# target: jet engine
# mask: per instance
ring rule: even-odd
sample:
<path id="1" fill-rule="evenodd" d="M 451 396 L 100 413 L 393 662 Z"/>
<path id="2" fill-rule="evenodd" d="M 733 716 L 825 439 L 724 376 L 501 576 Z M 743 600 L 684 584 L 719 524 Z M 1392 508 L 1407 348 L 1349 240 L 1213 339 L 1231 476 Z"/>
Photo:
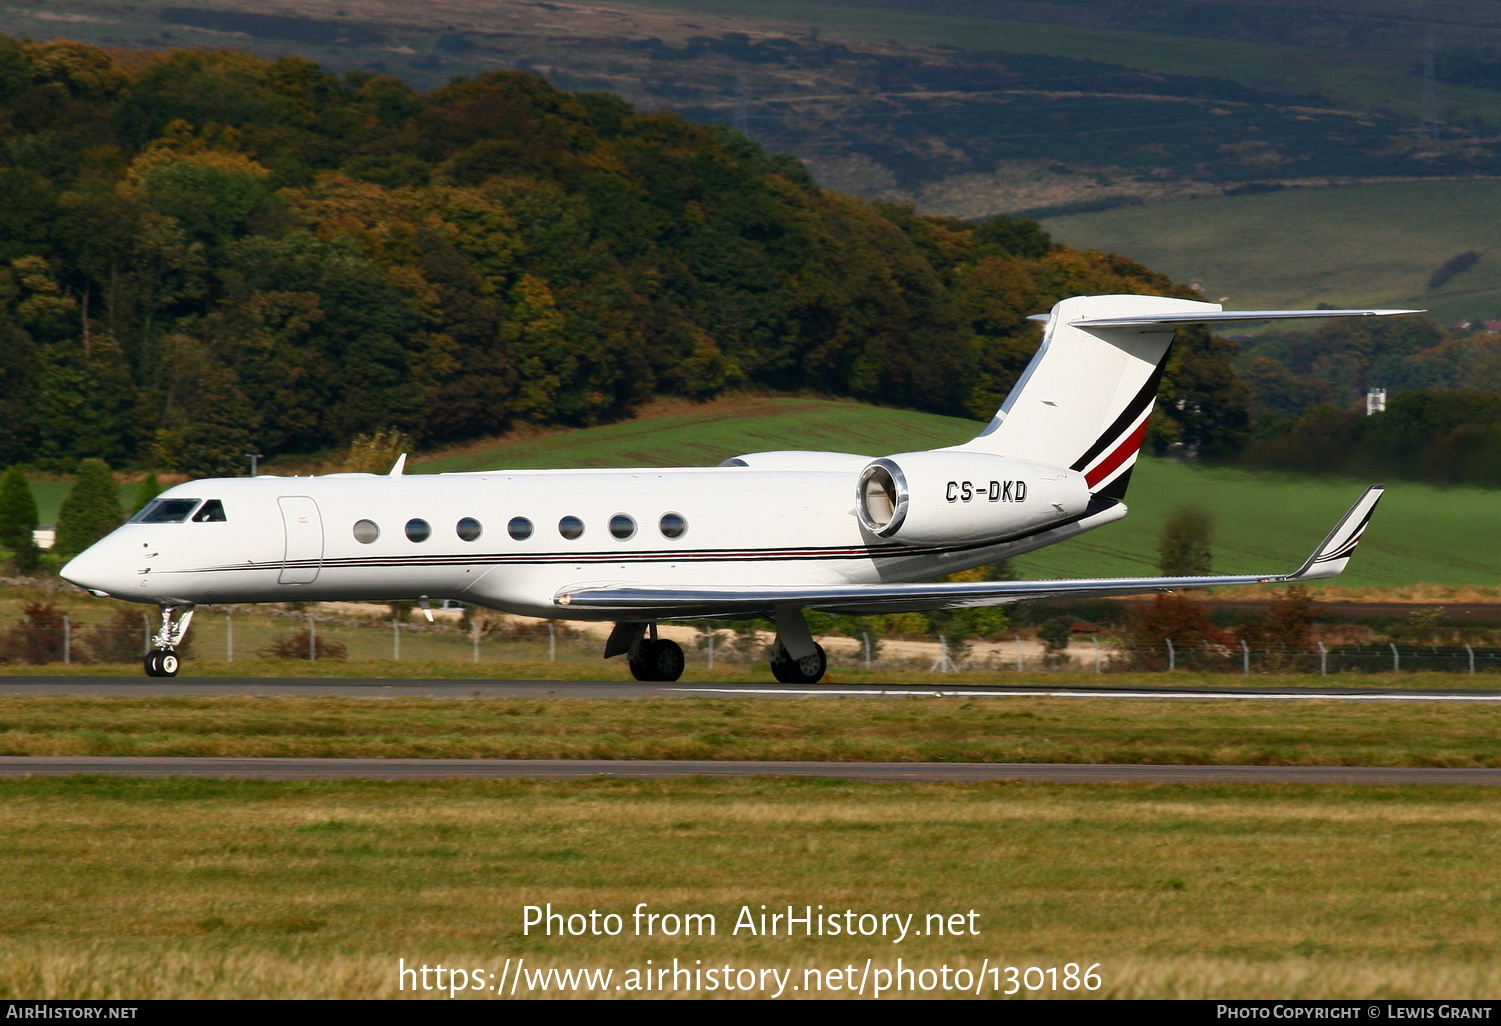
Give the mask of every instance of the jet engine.
<path id="1" fill-rule="evenodd" d="M 1082 473 L 984 453 L 947 449 L 899 454 L 869 462 L 858 477 L 856 512 L 864 529 L 879 537 L 912 543 L 933 544 L 1003 537 L 1083 515 L 1091 498 Z"/>

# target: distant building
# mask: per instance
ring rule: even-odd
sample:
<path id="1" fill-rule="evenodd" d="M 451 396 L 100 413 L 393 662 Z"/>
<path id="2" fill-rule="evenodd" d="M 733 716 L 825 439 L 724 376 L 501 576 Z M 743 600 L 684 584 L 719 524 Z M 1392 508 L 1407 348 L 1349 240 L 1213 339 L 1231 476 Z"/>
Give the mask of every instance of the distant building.
<path id="1" fill-rule="evenodd" d="M 1387 390 L 1374 388 L 1368 391 L 1366 403 L 1367 416 L 1386 411 Z"/>

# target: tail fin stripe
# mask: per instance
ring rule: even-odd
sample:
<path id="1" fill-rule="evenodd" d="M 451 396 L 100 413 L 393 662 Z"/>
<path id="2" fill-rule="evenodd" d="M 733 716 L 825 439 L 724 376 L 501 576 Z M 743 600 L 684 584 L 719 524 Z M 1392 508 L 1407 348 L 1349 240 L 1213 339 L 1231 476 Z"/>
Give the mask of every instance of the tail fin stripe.
<path id="1" fill-rule="evenodd" d="M 1069 468 L 1081 472 L 1103 453 L 1149 411 L 1155 399 L 1165 370 L 1167 357 L 1165 353 L 1162 359 L 1142 387 L 1112 424 L 1100 436 L 1097 441 Z"/>
<path id="2" fill-rule="evenodd" d="M 1124 464 L 1135 457 L 1140 447 L 1148 422 L 1144 415 L 1136 427 L 1107 458 L 1088 471 L 1085 476 L 1086 482 L 1091 489 L 1109 477 Z"/>

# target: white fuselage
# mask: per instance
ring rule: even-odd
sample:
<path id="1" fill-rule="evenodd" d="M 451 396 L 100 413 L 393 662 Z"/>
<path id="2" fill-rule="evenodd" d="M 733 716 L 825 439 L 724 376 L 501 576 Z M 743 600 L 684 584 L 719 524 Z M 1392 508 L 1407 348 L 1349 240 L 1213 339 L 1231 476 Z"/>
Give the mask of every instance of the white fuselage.
<path id="1" fill-rule="evenodd" d="M 1088 496 L 1066 471 L 1030 483 L 1024 500 L 993 506 L 981 535 L 960 518 L 953 539 L 918 543 L 876 536 L 863 527 L 854 507 L 860 464 L 835 461 L 837 469 L 793 470 L 748 467 L 499 472 L 405 476 L 349 475 L 202 480 L 176 486 L 161 497 L 221 501 L 225 519 L 213 522 L 127 523 L 73 560 L 63 571 L 68 579 L 99 594 L 162 605 L 258 602 L 451 598 L 523 615 L 559 618 L 605 618 L 607 614 L 562 609 L 553 601 L 560 588 L 595 582 L 685 585 L 829 585 L 922 580 L 1054 543 L 1125 514 L 1124 506 L 1085 518 L 1075 495 Z M 968 499 L 952 488 L 925 498 L 959 518 Z M 663 533 L 662 518 L 673 513 L 687 526 L 674 538 Z M 635 529 L 624 538 L 611 533 L 612 518 L 630 517 Z M 507 527 L 518 517 L 533 525 L 529 536 L 514 538 Z M 566 538 L 559 523 L 570 516 L 582 522 L 582 534 Z M 361 542 L 355 528 L 362 520 L 375 524 L 379 537 Z M 464 540 L 457 526 L 466 518 L 478 522 L 479 536 Z M 431 533 L 420 541 L 421 527 L 408 536 L 411 521 L 425 521 Z M 1066 476 L 1070 484 L 1068 502 L 1059 501 Z"/>

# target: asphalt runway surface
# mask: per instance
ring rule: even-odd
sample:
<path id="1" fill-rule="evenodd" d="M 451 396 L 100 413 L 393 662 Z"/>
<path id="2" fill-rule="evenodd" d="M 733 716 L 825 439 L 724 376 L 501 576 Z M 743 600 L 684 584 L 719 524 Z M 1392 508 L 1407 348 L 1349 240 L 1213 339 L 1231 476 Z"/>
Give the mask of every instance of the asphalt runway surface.
<path id="1" fill-rule="evenodd" d="M 60 676 L 0 677 L 0 695 L 163 696 L 335 696 L 373 698 L 418 697 L 464 698 L 483 697 L 618 699 L 658 697 L 758 697 L 763 698 L 931 696 L 973 698 L 1039 697 L 1180 700 L 1329 700 L 1371 702 L 1501 702 L 1501 689 L 1462 688 L 1421 690 L 1372 687 L 1284 687 L 1224 686 L 1187 688 L 1167 686 L 1049 686 L 1043 673 L 1027 683 L 1014 685 L 872 684 L 838 684 L 799 686 L 765 683 L 588 681 L 458 679 L 221 678 L 177 678 Z"/>
<path id="2" fill-rule="evenodd" d="M 485 779 L 537 779 L 560 780 L 607 777 L 649 779 L 777 777 L 809 777 L 853 780 L 948 782 L 1025 781 L 1076 783 L 1252 783 L 1501 786 L 1501 769 L 1331 767 L 941 763 L 648 760 L 367 759 L 89 757 L 0 757 L 0 777 L 96 775 L 144 777 L 190 777 L 267 780 L 347 779 L 396 780 Z"/>

